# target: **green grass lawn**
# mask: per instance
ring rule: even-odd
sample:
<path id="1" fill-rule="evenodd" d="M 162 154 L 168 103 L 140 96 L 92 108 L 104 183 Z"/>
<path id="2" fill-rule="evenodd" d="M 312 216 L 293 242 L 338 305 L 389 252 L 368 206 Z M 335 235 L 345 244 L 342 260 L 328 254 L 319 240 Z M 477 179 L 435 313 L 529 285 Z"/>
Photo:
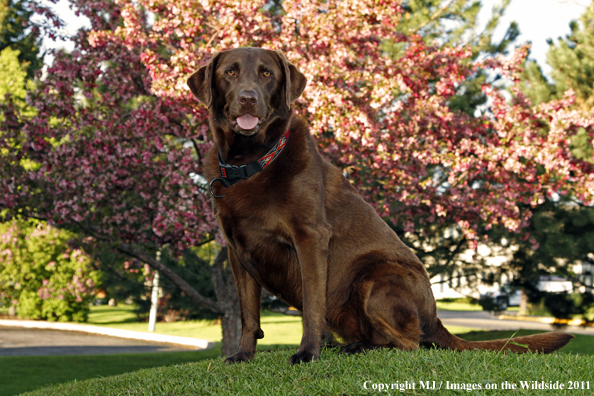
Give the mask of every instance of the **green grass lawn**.
<path id="1" fill-rule="evenodd" d="M 302 330 L 301 317 L 293 316 L 270 312 L 263 312 L 261 320 L 262 328 L 265 334 L 265 338 L 259 341 L 259 345 L 271 346 L 276 345 L 286 345 L 299 344 L 301 337 Z M 136 317 L 133 312 L 133 306 L 122 305 L 117 307 L 99 306 L 92 307 L 87 324 L 144 332 L 148 332 L 148 322 L 136 322 Z M 167 323 L 161 322 L 156 324 L 155 333 L 176 336 L 200 338 L 215 342 L 220 342 L 222 338 L 221 324 L 213 320 L 192 320 Z"/>
<path id="2" fill-rule="evenodd" d="M 288 366 L 288 358 L 295 350 L 282 349 L 258 354 L 252 362 L 227 366 L 220 358 L 142 370 L 109 377 L 73 382 L 39 390 L 26 394 L 31 396 L 68 395 L 253 395 L 346 395 L 379 393 L 371 388 L 380 384 L 394 385 L 396 389 L 384 394 L 400 394 L 397 387 L 406 381 L 415 385 L 415 389 L 408 389 L 407 394 L 423 395 L 428 394 L 471 394 L 463 389 L 470 387 L 497 390 L 475 391 L 472 394 L 508 395 L 510 390 L 501 389 L 504 382 L 520 387 L 511 394 L 524 394 L 537 396 L 543 394 L 591 395 L 594 387 L 594 356 L 558 353 L 549 355 L 527 354 L 504 354 L 488 351 L 465 351 L 461 352 L 430 350 L 407 352 L 396 350 L 375 350 L 368 353 L 352 356 L 338 355 L 337 350 L 324 351 L 320 361 L 296 366 Z M 591 388 L 563 392 L 531 390 L 521 390 L 521 381 L 558 382 L 566 387 L 569 383 Z M 425 384 L 442 390 L 432 391 L 422 389 Z M 459 390 L 446 390 L 454 387 Z"/>
<path id="3" fill-rule="evenodd" d="M 147 368 L 180 364 L 214 358 L 220 355 L 220 345 L 210 350 L 202 351 L 130 354 L 104 355 L 48 356 L 0 357 L 0 395 L 5 396 L 18 394 L 46 386 L 75 380 L 79 381 L 91 378 L 101 378 Z"/>
<path id="4" fill-rule="evenodd" d="M 79 382 L 87 379 L 102 378 L 143 369 L 165 366 L 171 366 L 211 359 L 214 364 L 220 361 L 220 344 L 214 348 L 206 351 L 130 354 L 83 356 L 74 356 L 0 357 L 0 368 L 1 378 L 0 395 L 4 396 L 13 395 L 51 385 L 75 380 Z M 577 335 L 575 339 L 557 354 L 588 355 L 594 356 L 594 343 L 591 336 Z M 513 332 L 480 332 L 461 333 L 461 337 L 470 340 L 484 340 L 511 337 Z M 297 345 L 282 345 L 279 360 L 283 364 L 287 364 L 288 356 L 296 350 Z M 335 358 L 336 352 L 331 350 L 322 352 L 322 360 Z M 271 347 L 260 345 L 256 361 L 262 356 L 266 356 L 272 353 L 262 351 Z M 54 395 L 78 394 L 80 392 L 68 389 L 62 392 L 54 391 Z M 539 331 L 520 331 L 515 335 L 520 336 L 537 333 Z M 408 355 L 398 355 L 400 351 L 391 351 L 402 358 Z M 481 354 L 488 353 L 482 351 L 473 353 Z M 421 353 L 430 351 L 419 351 L 411 354 Z M 438 352 L 448 354 L 447 350 Z M 343 355 L 338 358 L 349 358 Z"/>
<path id="5" fill-rule="evenodd" d="M 258 345 L 269 347 L 279 345 L 298 345 L 301 339 L 302 331 L 301 317 L 266 311 L 262 313 L 261 324 L 265 337 L 258 341 Z M 148 322 L 135 322 L 136 318 L 132 306 L 123 305 L 118 307 L 98 306 L 93 306 L 87 323 L 93 325 L 144 332 L 148 332 Z M 161 334 L 205 339 L 214 342 L 220 342 L 222 338 L 221 325 L 213 320 L 195 320 L 189 321 L 166 323 L 157 323 L 155 333 Z M 455 333 L 462 333 L 474 330 L 470 328 L 450 326 L 449 331 Z"/>
<path id="6" fill-rule="evenodd" d="M 0 357 L 0 396 L 10 396 L 52 384 L 75 380 L 79 381 L 91 378 L 104 377 L 146 368 L 193 362 L 220 356 L 221 326 L 211 319 L 169 323 L 156 323 L 156 333 L 205 339 L 218 343 L 213 349 L 206 351 L 105 355 L 81 356 L 46 356 Z M 261 321 L 266 337 L 259 342 L 258 349 L 262 350 L 283 347 L 297 348 L 301 338 L 302 328 L 301 317 L 290 316 L 264 311 Z M 121 305 L 117 307 L 99 306 L 92 306 L 87 324 L 138 331 L 148 332 L 148 322 L 137 322 L 132 306 Z"/>
<path id="7" fill-rule="evenodd" d="M 8 396 L 50 385 L 76 380 L 80 386 L 80 381 L 96 378 L 102 378 L 124 373 L 131 373 L 117 378 L 116 383 L 123 378 L 137 378 L 134 372 L 143 369 L 193 363 L 185 366 L 189 372 L 200 366 L 196 362 L 216 358 L 209 362 L 214 365 L 219 364 L 220 343 L 210 351 L 81 356 L 0 357 L 0 396 Z M 295 351 L 300 341 L 302 332 L 301 317 L 289 316 L 265 311 L 262 316 L 262 327 L 265 333 L 265 338 L 259 341 L 258 350 L 281 348 L 278 359 L 279 365 L 275 370 L 282 368 L 280 376 L 290 378 L 295 373 L 287 366 L 288 356 Z M 88 324 L 140 331 L 148 331 L 148 324 L 135 322 L 136 318 L 130 306 L 123 305 L 116 307 L 92 307 Z M 158 323 L 156 329 L 158 333 L 201 338 L 219 343 L 221 339 L 221 330 L 220 325 L 211 321 L 188 321 L 172 323 Z M 450 331 L 470 340 L 480 340 L 510 337 L 514 332 L 486 332 L 460 327 L 447 327 Z M 561 353 L 594 354 L 594 343 L 592 337 L 578 335 Z M 341 367 L 344 356 L 337 357 L 334 351 L 325 351 L 322 356 L 323 360 L 336 361 L 336 366 Z M 56 395 L 83 394 L 87 390 L 68 388 L 52 393 Z M 150 390 L 156 394 L 185 394 L 185 390 L 165 387 L 163 391 Z M 397 356 L 391 355 L 381 359 L 393 359 L 396 363 L 410 355 L 399 355 L 399 351 L 392 351 Z M 411 356 L 422 359 L 429 358 L 420 352 L 413 352 Z M 135 388 L 130 394 L 152 394 Z M 536 331 L 519 331 L 516 336 L 537 333 Z M 155 373 L 167 372 L 172 367 L 155 369 Z M 195 390 L 193 394 L 211 394 L 204 390 Z M 271 352 L 263 352 L 257 356 L 270 356 Z M 109 394 L 94 390 L 98 395 Z M 286 393 L 293 390 L 283 390 L 279 393 Z M 313 381 L 311 386 L 317 386 L 317 382 Z M 270 391 L 263 394 L 277 394 Z M 157 378 L 150 381 L 161 381 Z M 108 377 L 100 381 L 108 381 Z"/>
<path id="8" fill-rule="evenodd" d="M 451 311 L 482 311 L 482 307 L 477 304 L 472 304 L 469 302 L 462 300 L 450 301 L 436 301 L 437 307 L 438 310 Z"/>
<path id="9" fill-rule="evenodd" d="M 482 307 L 476 303 L 472 303 L 466 298 L 459 298 L 461 299 L 444 300 L 440 300 L 436 301 L 437 307 L 438 310 L 449 311 L 483 311 Z M 518 311 L 520 307 L 508 307 L 505 311 Z"/>

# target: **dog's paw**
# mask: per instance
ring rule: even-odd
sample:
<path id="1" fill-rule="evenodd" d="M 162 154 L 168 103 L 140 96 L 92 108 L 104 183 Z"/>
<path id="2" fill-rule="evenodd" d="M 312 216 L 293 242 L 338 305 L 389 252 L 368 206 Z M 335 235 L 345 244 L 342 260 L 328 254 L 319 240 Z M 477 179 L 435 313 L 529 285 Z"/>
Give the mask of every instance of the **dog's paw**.
<path id="1" fill-rule="evenodd" d="M 290 357 L 289 363 L 292 365 L 296 364 L 300 364 L 305 362 L 309 362 L 320 359 L 319 358 L 319 353 L 317 354 L 307 351 L 301 351 L 303 352 L 298 352 Z"/>
<path id="2" fill-rule="evenodd" d="M 224 362 L 229 364 L 245 362 L 251 360 L 253 357 L 253 353 L 251 354 L 239 352 L 237 352 L 237 353 L 233 355 L 226 358 Z"/>
<path id="3" fill-rule="evenodd" d="M 339 354 L 355 354 L 363 352 L 370 349 L 370 347 L 361 342 L 355 342 L 350 344 L 341 347 Z"/>

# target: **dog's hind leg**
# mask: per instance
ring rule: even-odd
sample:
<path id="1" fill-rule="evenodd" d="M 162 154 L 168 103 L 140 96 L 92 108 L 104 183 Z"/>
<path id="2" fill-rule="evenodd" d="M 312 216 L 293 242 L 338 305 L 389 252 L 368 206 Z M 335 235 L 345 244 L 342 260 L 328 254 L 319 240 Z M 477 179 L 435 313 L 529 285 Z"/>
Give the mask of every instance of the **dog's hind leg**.
<path id="1" fill-rule="evenodd" d="M 405 298 L 400 282 L 391 282 L 383 280 L 374 282 L 364 304 L 365 316 L 371 326 L 371 330 L 368 339 L 346 345 L 341 349 L 342 353 L 350 354 L 376 348 L 397 348 L 403 350 L 413 350 L 418 348 L 418 344 L 421 334 L 418 315 L 413 302 Z M 399 293 L 395 299 L 395 291 Z"/>

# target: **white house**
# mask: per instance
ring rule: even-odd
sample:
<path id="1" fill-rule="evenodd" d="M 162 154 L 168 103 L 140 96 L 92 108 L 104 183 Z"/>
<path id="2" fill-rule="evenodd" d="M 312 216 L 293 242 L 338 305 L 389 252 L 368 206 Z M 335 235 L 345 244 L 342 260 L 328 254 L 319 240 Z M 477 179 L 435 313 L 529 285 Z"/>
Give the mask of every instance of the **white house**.
<path id="1" fill-rule="evenodd" d="M 431 279 L 433 293 L 436 299 L 472 297 L 479 298 L 481 294 L 485 294 L 489 292 L 496 292 L 510 281 L 504 273 L 500 280 L 492 285 L 483 284 L 474 281 L 471 285 L 464 276 L 460 273 L 455 272 L 451 278 L 441 274 L 436 276 Z M 514 246 L 489 247 L 480 243 L 476 253 L 484 258 L 488 266 L 492 266 L 497 267 L 511 259 L 514 251 Z M 573 283 L 567 279 L 557 276 L 544 276 L 540 278 L 539 289 L 543 291 L 554 292 L 573 291 L 574 287 Z M 588 256 L 589 261 L 583 261 L 575 265 L 572 270 L 580 281 L 588 286 L 594 286 L 594 254 L 590 253 Z M 471 263 L 474 259 L 474 251 L 468 249 L 463 255 L 463 260 Z M 583 286 L 576 287 L 576 291 L 584 292 L 587 288 Z M 491 249 L 497 249 L 494 255 Z"/>

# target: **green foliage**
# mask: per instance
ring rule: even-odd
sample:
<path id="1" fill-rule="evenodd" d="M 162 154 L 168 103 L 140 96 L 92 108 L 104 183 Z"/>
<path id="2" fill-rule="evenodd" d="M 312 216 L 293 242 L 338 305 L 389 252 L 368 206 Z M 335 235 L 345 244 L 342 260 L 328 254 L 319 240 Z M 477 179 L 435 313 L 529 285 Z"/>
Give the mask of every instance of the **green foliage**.
<path id="1" fill-rule="evenodd" d="M 27 72 L 25 66 L 19 62 L 18 57 L 21 51 L 6 47 L 0 52 L 0 121 L 4 121 L 4 116 L 1 112 L 4 108 L 13 106 L 21 111 L 17 118 L 23 119 L 33 116 L 35 113 L 34 109 L 27 105 L 25 99 L 27 88 L 32 89 L 34 84 L 31 80 L 27 80 Z M 16 151 L 20 149 L 20 144 L 16 140 L 7 141 L 7 147 L 0 148 L 0 156 L 9 154 L 9 151 Z M 20 163 L 26 170 L 36 166 L 32 160 L 27 158 L 21 158 Z M 0 136 L 4 132 L 0 129 Z"/>
<path id="2" fill-rule="evenodd" d="M 594 306 L 588 298 L 559 294 L 546 295 L 538 291 L 535 286 L 541 275 L 555 274 L 564 276 L 572 280 L 578 280 L 571 270 L 571 265 L 586 259 L 588 253 L 594 252 L 594 209 L 581 206 L 579 202 L 572 202 L 565 196 L 558 203 L 548 199 L 534 210 L 529 232 L 539 246 L 535 251 L 532 243 L 518 240 L 517 236 L 511 236 L 512 240 L 517 240 L 520 248 L 514 255 L 512 269 L 519 272 L 518 284 L 522 285 L 528 293 L 531 302 L 536 303 L 542 302 L 548 311 L 556 317 L 564 319 L 577 315 L 583 315 Z M 594 1 L 579 19 L 570 23 L 571 33 L 555 42 L 548 40 L 549 48 L 547 55 L 547 62 L 551 68 L 552 82 L 546 79 L 539 65 L 533 61 L 527 62 L 521 77 L 520 89 L 535 105 L 555 99 L 561 99 L 568 90 L 573 90 L 575 99 L 574 107 L 589 113 L 594 105 Z M 571 138 L 572 155 L 577 159 L 591 162 L 594 143 L 590 134 L 583 128 L 579 128 Z"/>
<path id="3" fill-rule="evenodd" d="M 481 6 L 480 1 L 470 0 L 451 0 L 445 2 L 441 0 L 408 0 L 403 2 L 403 17 L 397 28 L 403 34 L 417 33 L 421 35 L 425 43 L 432 45 L 436 43 L 440 45 L 466 45 L 472 50 L 473 54 L 470 61 L 476 60 L 481 55 L 507 54 L 509 46 L 516 40 L 520 33 L 516 22 L 511 22 L 501 40 L 497 42 L 493 40 L 495 30 L 499 24 L 504 13 L 511 0 L 502 0 L 500 4 L 493 6 L 490 18 L 482 31 L 477 32 L 478 16 Z M 450 108 L 469 114 L 474 115 L 478 108 L 486 103 L 486 97 L 481 90 L 481 86 L 487 81 L 487 75 L 480 70 L 477 74 L 460 85 L 456 94 L 451 99 L 449 103 Z M 382 49 L 393 58 L 398 58 L 403 50 L 403 44 L 396 42 L 385 42 Z M 500 76 L 493 76 L 494 80 Z"/>
<path id="4" fill-rule="evenodd" d="M 564 319 L 571 319 L 575 316 L 579 316 L 584 318 L 588 321 L 592 321 L 588 314 L 594 307 L 594 295 L 589 292 L 580 294 L 558 293 L 545 295 L 544 300 L 544 304 L 555 318 Z"/>
<path id="5" fill-rule="evenodd" d="M 59 231 L 43 223 L 14 221 L 0 225 L 0 301 L 5 305 L 16 305 L 18 317 L 56 321 L 86 321 L 89 310 L 89 304 L 94 295 L 94 286 L 98 279 L 99 273 L 92 269 L 92 261 L 79 249 L 73 248 L 68 245 L 73 236 L 65 231 Z"/>
<path id="6" fill-rule="evenodd" d="M 7 47 L 0 52 L 0 101 L 4 101 L 5 95 L 10 93 L 16 102 L 17 101 L 24 106 L 24 101 L 26 93 L 26 88 L 25 90 L 27 75 L 25 69 L 18 59 L 20 51 Z"/>
<path id="7" fill-rule="evenodd" d="M 216 297 L 212 280 L 211 258 L 214 258 L 213 249 L 215 249 L 214 242 L 197 248 L 189 249 L 185 250 L 179 260 L 172 258 L 167 250 L 164 250 L 162 256 L 162 262 L 185 280 L 196 290 L 205 297 L 215 300 Z M 173 319 L 177 318 L 184 319 L 215 319 L 218 315 L 209 310 L 199 307 L 187 298 L 181 290 L 166 279 L 162 282 L 168 296 L 163 301 L 163 305 L 160 309 L 162 317 L 167 315 Z"/>
<path id="8" fill-rule="evenodd" d="M 532 101 L 535 105 L 556 98 L 562 98 L 565 92 L 570 89 L 574 90 L 576 101 L 576 106 L 584 110 L 590 110 L 594 105 L 594 1 L 577 22 L 573 20 L 570 24 L 571 33 L 563 38 L 559 38 L 557 44 L 552 40 L 548 39 L 549 49 L 547 56 L 547 62 L 552 68 L 551 75 L 553 82 L 549 83 L 543 75 L 541 70 L 535 62 L 528 62 L 522 77 L 523 91 Z"/>
<path id="9" fill-rule="evenodd" d="M 84 250 L 94 256 L 97 260 L 98 269 L 102 272 L 101 282 L 97 286 L 107 292 L 108 298 L 113 298 L 117 301 L 131 301 L 136 307 L 135 311 L 139 319 L 148 320 L 151 303 L 150 297 L 152 289 L 150 281 L 155 273 L 148 266 L 136 259 L 132 259 L 115 251 L 108 246 L 93 241 L 93 244 L 85 244 Z M 204 296 L 209 298 L 216 299 L 211 274 L 211 263 L 214 256 L 215 243 L 211 242 L 199 247 L 195 247 L 183 251 L 180 258 L 173 258 L 167 249 L 163 249 L 160 261 L 181 277 Z M 158 321 L 170 321 L 194 319 L 215 319 L 218 315 L 195 304 L 176 286 L 166 278 L 162 276 L 159 284 L 162 294 L 159 299 L 158 316 Z"/>
<path id="10" fill-rule="evenodd" d="M 534 61 L 528 60 L 521 75 L 520 86 L 521 91 L 532 101 L 532 104 L 537 105 L 541 103 L 547 102 L 553 98 L 558 96 L 556 86 L 548 81 L 544 75 L 540 66 Z"/>
<path id="11" fill-rule="evenodd" d="M 446 2 L 439 0 L 407 0 L 402 3 L 403 17 L 397 28 L 400 32 L 407 34 L 414 33 L 420 34 L 425 42 L 429 44 L 436 42 L 443 45 L 467 44 L 477 53 L 482 51 L 490 54 L 507 53 L 507 48 L 519 34 L 517 23 L 511 22 L 501 42 L 493 42 L 493 34 L 511 0 L 502 0 L 500 4 L 493 7 L 490 19 L 482 32 L 475 32 L 478 24 L 478 15 L 481 8 L 481 2 L 474 0 L 451 0 Z"/>
<path id="12" fill-rule="evenodd" d="M 0 0 L 0 52 L 8 47 L 18 51 L 18 56 L 19 62 L 23 67 L 26 72 L 28 78 L 32 78 L 35 72 L 41 68 L 43 64 L 42 54 L 40 55 L 41 38 L 38 30 L 29 26 L 30 18 L 34 13 L 28 8 L 31 2 L 27 0 Z"/>
<path id="13" fill-rule="evenodd" d="M 586 161 L 592 162 L 594 148 L 591 142 L 592 139 L 584 128 L 579 128 L 576 134 L 572 138 L 572 154 L 578 159 Z"/>
<path id="14" fill-rule="evenodd" d="M 582 206 L 566 197 L 560 197 L 559 201 L 548 199 L 533 209 L 533 216 L 528 227 L 529 239 L 522 238 L 520 235 L 502 231 L 498 229 L 493 231 L 490 236 L 495 245 L 506 239 L 508 244 L 517 246 L 510 262 L 500 267 L 501 271 L 515 278 L 512 285 L 524 289 L 531 303 L 536 304 L 543 303 L 545 308 L 556 318 L 567 319 L 575 315 L 585 315 L 594 305 L 594 301 L 579 294 L 571 295 L 541 292 L 537 287 L 542 276 L 557 275 L 573 281 L 575 285 L 588 289 L 586 295 L 591 295 L 592 289 L 572 271 L 572 266 L 588 259 L 588 254 L 594 251 L 594 208 Z"/>
<path id="15" fill-rule="evenodd" d="M 20 63 L 18 58 L 20 51 L 7 47 L 0 52 L 0 105 L 12 105 L 20 110 L 20 118 L 33 116 L 35 112 L 31 107 L 27 105 L 25 99 L 27 89 L 32 89 L 34 85 L 32 80 L 27 80 L 27 72 L 25 67 Z M 4 119 L 4 115 L 0 113 L 0 121 Z M 28 162 L 28 160 L 24 160 L 24 164 Z M 3 149 L 0 154 L 3 154 Z"/>
<path id="16" fill-rule="evenodd" d="M 145 318 L 150 306 L 150 289 L 146 282 L 150 272 L 146 266 L 138 260 L 127 257 L 115 251 L 108 246 L 94 242 L 84 246 L 83 250 L 95 258 L 98 270 L 101 272 L 101 277 L 96 287 L 101 290 L 105 291 L 108 299 L 114 298 L 119 303 L 130 299 L 136 308 L 136 314 L 140 317 Z"/>

